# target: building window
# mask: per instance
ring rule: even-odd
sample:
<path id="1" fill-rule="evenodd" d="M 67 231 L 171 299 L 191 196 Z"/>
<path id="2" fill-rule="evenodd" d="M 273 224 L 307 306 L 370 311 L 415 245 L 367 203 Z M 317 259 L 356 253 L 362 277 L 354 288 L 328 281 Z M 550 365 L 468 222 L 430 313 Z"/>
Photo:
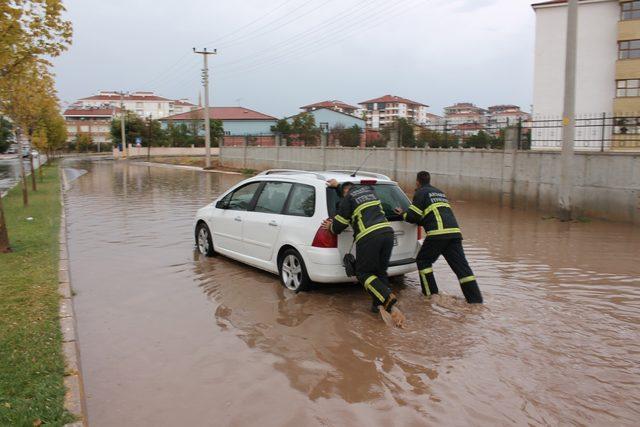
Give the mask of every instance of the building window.
<path id="1" fill-rule="evenodd" d="M 141 109 L 139 108 L 143 108 L 143 103 L 141 102 L 136 102 L 136 108 Z"/>
<path id="2" fill-rule="evenodd" d="M 640 91 L 640 79 L 631 79 L 627 80 L 617 80 L 617 86 L 616 97 L 636 97 L 640 96 L 639 89 Z"/>
<path id="3" fill-rule="evenodd" d="M 640 58 L 640 40 L 631 40 L 619 42 L 619 59 L 629 59 Z"/>
<path id="4" fill-rule="evenodd" d="M 640 1 L 631 1 L 627 2 L 621 3 L 622 12 L 621 19 L 624 20 L 629 20 L 640 19 Z"/>
<path id="5" fill-rule="evenodd" d="M 636 135 L 640 134 L 640 117 L 619 117 L 614 119 L 615 125 L 614 134 L 621 135 Z"/>

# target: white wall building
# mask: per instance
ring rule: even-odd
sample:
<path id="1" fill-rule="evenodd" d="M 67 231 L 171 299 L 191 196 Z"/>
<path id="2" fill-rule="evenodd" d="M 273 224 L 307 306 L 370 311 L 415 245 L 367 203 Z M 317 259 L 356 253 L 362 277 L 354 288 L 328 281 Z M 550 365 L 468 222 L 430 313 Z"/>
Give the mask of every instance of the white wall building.
<path id="1" fill-rule="evenodd" d="M 461 103 L 458 103 L 444 108 L 445 118 L 449 127 L 455 128 L 456 126 L 470 124 L 480 124 L 482 125 L 486 123 L 486 110 L 475 105 L 472 103 L 465 102 Z"/>
<path id="2" fill-rule="evenodd" d="M 390 95 L 386 95 L 381 97 L 365 101 L 359 103 L 363 108 L 366 119 L 367 128 L 375 129 L 379 129 L 391 124 L 399 118 L 409 119 L 418 124 L 424 125 L 428 124 L 427 105 L 401 97 Z"/>
<path id="3" fill-rule="evenodd" d="M 596 116 L 605 113 L 610 117 L 613 113 L 614 100 L 616 96 L 616 61 L 618 57 L 618 27 L 621 15 L 621 3 L 617 0 L 584 0 L 579 2 L 577 50 L 576 111 L 576 116 Z M 567 1 L 548 1 L 532 5 L 536 15 L 536 27 L 533 106 L 533 120 L 561 119 L 563 111 L 564 82 L 567 18 Z M 560 128 L 548 129 L 537 128 L 535 124 L 532 133 L 532 149 L 546 149 L 559 148 L 559 142 L 562 137 Z M 587 141 L 587 133 L 596 131 L 588 127 L 576 129 L 576 149 L 600 149 L 599 141 Z M 609 127 L 607 138 L 611 136 Z"/>
<path id="4" fill-rule="evenodd" d="M 182 113 L 188 112 L 198 107 L 185 99 L 173 100 L 157 95 L 153 92 L 138 91 L 129 93 L 124 96 L 124 106 L 127 111 L 131 111 L 142 117 L 148 117 L 156 119 Z M 120 107 L 121 98 L 119 93 L 112 91 L 100 91 L 98 94 L 78 100 L 76 104 L 83 108 L 90 107 Z"/>

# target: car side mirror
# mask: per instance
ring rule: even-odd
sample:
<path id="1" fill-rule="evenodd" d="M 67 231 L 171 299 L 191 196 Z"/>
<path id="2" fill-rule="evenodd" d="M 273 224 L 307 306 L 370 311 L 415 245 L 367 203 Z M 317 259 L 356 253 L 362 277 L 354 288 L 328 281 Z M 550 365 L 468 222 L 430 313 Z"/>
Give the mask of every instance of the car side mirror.
<path id="1" fill-rule="evenodd" d="M 228 208 L 228 204 L 223 200 L 219 200 L 221 201 L 216 202 L 215 207 L 218 209 L 226 209 Z"/>

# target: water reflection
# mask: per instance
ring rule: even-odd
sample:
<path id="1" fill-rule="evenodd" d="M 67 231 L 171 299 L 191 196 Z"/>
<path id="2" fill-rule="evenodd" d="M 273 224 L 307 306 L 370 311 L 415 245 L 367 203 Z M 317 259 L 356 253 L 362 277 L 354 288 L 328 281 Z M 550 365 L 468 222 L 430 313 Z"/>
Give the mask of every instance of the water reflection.
<path id="1" fill-rule="evenodd" d="M 221 257 L 206 258 L 194 253 L 192 222 L 195 211 L 237 181 L 240 177 L 104 162 L 72 162 L 69 166 L 88 170 L 66 194 L 70 239 L 71 273 L 77 295 L 78 324 L 91 425 L 156 425 L 199 424 L 215 418 L 223 425 L 245 425 L 260 420 L 261 425 L 443 425 L 634 424 L 640 414 L 640 271 L 636 258 L 640 250 L 640 230 L 625 225 L 601 223 L 559 223 L 532 212 L 514 211 L 458 201 L 455 207 L 465 235 L 466 250 L 486 298 L 486 307 L 470 307 L 462 301 L 456 279 L 442 260 L 434 268 L 445 295 L 428 301 L 421 295 L 415 274 L 394 283 L 409 321 L 407 330 L 388 329 L 368 309 L 368 298 L 358 286 L 330 286 L 311 293 L 292 294 L 282 288 L 274 276 Z"/>

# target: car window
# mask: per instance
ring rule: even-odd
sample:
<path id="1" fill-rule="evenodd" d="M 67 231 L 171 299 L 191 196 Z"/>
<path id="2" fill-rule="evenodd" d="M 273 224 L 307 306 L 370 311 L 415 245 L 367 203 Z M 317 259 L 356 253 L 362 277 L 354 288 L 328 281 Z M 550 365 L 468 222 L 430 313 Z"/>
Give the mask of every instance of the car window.
<path id="1" fill-rule="evenodd" d="M 311 186 L 296 184 L 291 194 L 286 212 L 286 214 L 291 215 L 311 217 L 315 214 L 315 188 Z"/>
<path id="2" fill-rule="evenodd" d="M 382 204 L 386 217 L 390 220 L 401 220 L 400 216 L 396 215 L 393 211 L 395 207 L 400 207 L 405 211 L 410 205 L 410 201 L 402 190 L 396 184 L 377 184 L 371 186 Z M 336 213 L 338 205 L 341 199 L 337 190 L 333 188 L 327 188 L 327 206 L 330 216 L 334 216 Z M 355 185 L 354 188 L 358 188 L 362 185 Z"/>
<path id="3" fill-rule="evenodd" d="M 233 210 L 246 211 L 250 206 L 252 200 L 256 192 L 262 183 L 260 182 L 255 182 L 244 186 L 240 188 L 233 192 L 229 201 L 228 209 Z"/>
<path id="4" fill-rule="evenodd" d="M 282 213 L 286 200 L 293 185 L 292 183 L 276 182 L 267 182 L 264 187 L 259 196 L 254 210 L 257 212 L 270 213 Z"/>

